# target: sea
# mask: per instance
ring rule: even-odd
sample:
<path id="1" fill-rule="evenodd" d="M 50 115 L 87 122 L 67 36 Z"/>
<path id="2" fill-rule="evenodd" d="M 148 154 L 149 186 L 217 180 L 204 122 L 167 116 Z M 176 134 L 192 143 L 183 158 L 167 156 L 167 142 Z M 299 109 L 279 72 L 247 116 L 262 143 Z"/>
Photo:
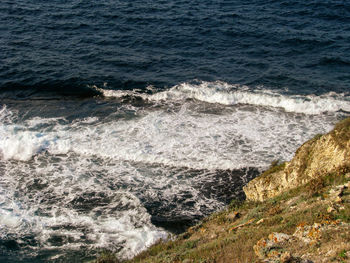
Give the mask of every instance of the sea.
<path id="1" fill-rule="evenodd" d="M 83 262 L 92 260 L 103 251 L 112 251 L 121 259 L 131 258 L 159 240 L 171 238 L 211 213 L 222 209 L 234 199 L 244 199 L 242 187 L 276 160 L 287 162 L 302 143 L 318 134 L 330 131 L 336 122 L 350 115 L 350 1 L 344 0 L 143 0 L 1 0 L 0 5 L 0 262 Z"/>

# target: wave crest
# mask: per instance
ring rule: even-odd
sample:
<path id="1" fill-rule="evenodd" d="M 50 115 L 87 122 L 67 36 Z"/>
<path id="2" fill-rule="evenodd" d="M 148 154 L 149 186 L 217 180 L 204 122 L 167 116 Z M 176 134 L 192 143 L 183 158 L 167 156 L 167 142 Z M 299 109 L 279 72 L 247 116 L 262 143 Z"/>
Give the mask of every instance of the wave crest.
<path id="1" fill-rule="evenodd" d="M 232 85 L 224 82 L 200 82 L 195 84 L 189 83 L 183 83 L 175 86 L 165 91 L 162 91 L 151 94 L 140 93 L 136 91 L 110 90 L 95 88 L 106 97 L 111 97 L 120 98 L 128 96 L 136 96 L 148 100 L 156 102 L 162 102 L 177 101 L 189 99 L 193 99 L 209 103 L 214 103 L 226 105 L 247 104 L 266 107 L 281 108 L 287 112 L 291 112 L 309 114 L 319 114 L 325 112 L 332 112 L 341 111 L 350 112 L 350 97 L 346 93 L 339 94 L 332 92 L 318 96 L 316 95 L 285 95 L 272 90 L 260 89 L 253 90 L 247 86 L 238 85 L 236 84 Z"/>

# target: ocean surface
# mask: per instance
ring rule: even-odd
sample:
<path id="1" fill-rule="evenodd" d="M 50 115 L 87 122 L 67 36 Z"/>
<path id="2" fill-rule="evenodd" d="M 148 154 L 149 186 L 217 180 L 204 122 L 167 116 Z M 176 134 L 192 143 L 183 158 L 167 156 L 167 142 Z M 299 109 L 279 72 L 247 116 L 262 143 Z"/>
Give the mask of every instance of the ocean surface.
<path id="1" fill-rule="evenodd" d="M 245 198 L 241 187 L 265 169 L 275 160 L 290 160 L 295 150 L 307 139 L 330 130 L 336 122 L 350 115 L 350 2 L 337 0 L 255 0 L 251 1 L 235 0 L 197 1 L 169 0 L 165 1 L 113 0 L 88 1 L 76 0 L 1 0 L 0 5 L 0 262 L 80 262 L 90 260 L 103 250 L 115 251 L 123 259 L 131 257 L 157 241 L 178 233 L 210 213 L 221 209 L 233 199 Z"/>

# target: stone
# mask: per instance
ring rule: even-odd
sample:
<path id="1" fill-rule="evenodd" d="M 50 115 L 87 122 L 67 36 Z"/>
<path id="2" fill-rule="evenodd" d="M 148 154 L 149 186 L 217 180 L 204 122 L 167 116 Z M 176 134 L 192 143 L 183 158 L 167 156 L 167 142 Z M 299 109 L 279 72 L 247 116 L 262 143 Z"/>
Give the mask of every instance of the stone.
<path id="1" fill-rule="evenodd" d="M 210 235 L 210 239 L 214 239 L 218 237 L 219 236 L 215 233 L 214 233 Z"/>
<path id="2" fill-rule="evenodd" d="M 255 223 L 258 225 L 264 222 L 264 219 L 263 218 L 258 221 Z"/>
<path id="3" fill-rule="evenodd" d="M 274 241 L 272 242 L 277 243 L 287 241 L 291 238 L 290 237 L 288 234 L 283 233 L 279 233 L 273 232 L 275 233 L 272 233 L 268 236 L 269 240 Z"/>
<path id="4" fill-rule="evenodd" d="M 231 228 L 230 231 L 233 231 L 245 226 L 246 226 L 254 222 L 256 220 L 253 218 L 249 220 L 245 223 L 240 224 Z"/>
<path id="5" fill-rule="evenodd" d="M 282 247 L 282 243 L 288 241 L 290 238 L 290 236 L 286 234 L 282 233 L 278 233 L 274 232 L 274 233 L 269 234 L 268 239 L 260 239 L 257 243 L 253 248 L 255 252 L 259 259 L 264 259 L 268 258 L 272 262 L 278 262 L 281 255 L 280 249 L 278 249 Z"/>
<path id="6" fill-rule="evenodd" d="M 335 191 L 336 192 L 334 189 L 330 189 L 329 194 L 334 195 L 335 195 Z"/>
<path id="7" fill-rule="evenodd" d="M 327 208 L 327 212 L 330 213 L 337 211 L 332 207 L 331 206 Z"/>
<path id="8" fill-rule="evenodd" d="M 298 238 L 304 242 L 308 244 L 315 244 L 321 237 L 321 233 L 322 231 L 321 226 L 322 228 L 321 224 L 315 223 L 313 226 L 301 225 L 298 226 L 295 231 L 293 235 L 294 236 Z"/>
<path id="9" fill-rule="evenodd" d="M 272 245 L 271 243 L 266 240 L 262 238 L 262 239 L 259 240 L 253 247 L 255 253 L 259 259 L 264 259 L 267 255 L 267 251 L 268 253 L 269 249 Z"/>
<path id="10" fill-rule="evenodd" d="M 338 196 L 333 200 L 337 203 L 342 203 L 343 200 L 342 199 L 340 196 Z"/>

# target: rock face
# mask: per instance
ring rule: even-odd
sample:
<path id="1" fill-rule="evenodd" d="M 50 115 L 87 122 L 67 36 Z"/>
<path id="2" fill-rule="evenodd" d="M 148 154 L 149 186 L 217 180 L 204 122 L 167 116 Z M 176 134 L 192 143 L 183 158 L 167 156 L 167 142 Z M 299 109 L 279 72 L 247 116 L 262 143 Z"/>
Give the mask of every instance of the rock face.
<path id="1" fill-rule="evenodd" d="M 337 124 L 333 130 L 327 134 L 317 136 L 303 144 L 296 152 L 292 160 L 279 169 L 272 170 L 272 172 L 266 172 L 249 182 L 243 189 L 248 200 L 257 201 L 262 201 L 280 194 L 285 191 L 305 184 L 318 177 L 333 173 L 349 171 L 350 165 L 350 117 Z"/>

